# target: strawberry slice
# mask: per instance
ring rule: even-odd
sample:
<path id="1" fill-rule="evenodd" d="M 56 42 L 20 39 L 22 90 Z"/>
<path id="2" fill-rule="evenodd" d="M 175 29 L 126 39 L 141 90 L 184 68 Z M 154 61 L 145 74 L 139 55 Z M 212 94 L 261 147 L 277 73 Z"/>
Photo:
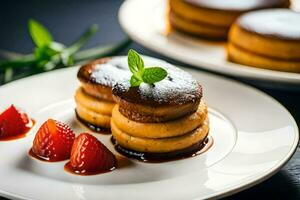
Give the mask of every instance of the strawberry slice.
<path id="1" fill-rule="evenodd" d="M 29 123 L 29 119 L 25 113 L 22 113 L 17 110 L 14 106 L 15 105 L 12 105 L 0 115 L 0 139 L 5 139 L 16 136 L 23 133 L 27 129 L 26 125 Z"/>
<path id="2" fill-rule="evenodd" d="M 81 133 L 75 140 L 72 148 L 70 162 L 66 164 L 66 168 L 69 168 L 73 172 L 77 174 L 83 174 L 87 175 L 101 173 L 110 171 L 114 169 L 116 164 L 116 159 L 112 152 L 108 149 L 95 137 L 87 133 Z"/>
<path id="3" fill-rule="evenodd" d="M 70 158 L 71 149 L 75 138 L 75 134 L 74 133 L 69 126 L 61 122 L 52 119 L 48 119 L 39 129 L 35 136 L 33 143 L 32 150 L 33 153 L 40 158 L 50 162 L 65 160 Z"/>

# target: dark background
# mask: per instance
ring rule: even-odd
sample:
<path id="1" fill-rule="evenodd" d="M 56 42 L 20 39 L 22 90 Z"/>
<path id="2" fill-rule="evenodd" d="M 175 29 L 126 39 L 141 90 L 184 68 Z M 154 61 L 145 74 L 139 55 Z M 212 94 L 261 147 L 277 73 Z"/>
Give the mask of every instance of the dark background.
<path id="1" fill-rule="evenodd" d="M 126 36 L 121 29 L 117 19 L 117 12 L 123 0 L 60 0 L 46 0 L 42 1 L 34 0 L 12 0 L 10 1 L 1 1 L 0 8 L 0 23 L 1 27 L 0 36 L 0 49 L 2 49 L 24 53 L 28 53 L 32 52 L 33 48 L 27 29 L 27 23 L 28 19 L 32 18 L 36 19 L 46 26 L 51 32 L 56 40 L 65 44 L 69 44 L 77 38 L 86 28 L 95 23 L 99 25 L 99 31 L 89 43 L 86 47 L 90 47 L 96 44 L 104 44 L 118 41 L 122 39 Z M 230 199 L 300 199 L 300 151 L 298 146 L 297 151 L 293 157 L 279 172 L 269 179 L 254 187 L 227 198 Z M 300 119 L 300 93 L 293 91 L 288 91 L 260 88 L 286 106 L 295 118 L 298 124 Z M 135 43 L 128 48 L 134 48 L 140 53 L 165 59 L 174 64 L 183 64 L 167 58 L 166 58 Z M 126 54 L 127 50 L 123 50 L 122 54 Z"/>

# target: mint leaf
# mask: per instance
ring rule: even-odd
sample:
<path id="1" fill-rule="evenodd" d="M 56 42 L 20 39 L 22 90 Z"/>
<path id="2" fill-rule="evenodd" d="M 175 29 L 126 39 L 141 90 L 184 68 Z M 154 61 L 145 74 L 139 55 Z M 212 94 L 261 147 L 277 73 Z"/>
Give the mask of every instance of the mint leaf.
<path id="1" fill-rule="evenodd" d="M 134 87 L 138 86 L 143 82 L 148 84 L 152 84 L 156 82 L 158 82 L 164 79 L 167 75 L 167 71 L 164 69 L 160 67 L 155 67 L 145 68 L 143 59 L 142 58 L 137 52 L 131 49 L 130 49 L 128 53 L 128 64 L 129 68 L 133 75 L 132 76 L 130 82 L 131 86 Z"/>
<path id="2" fill-rule="evenodd" d="M 145 68 L 144 72 L 142 76 L 143 83 L 144 82 L 148 84 L 152 84 L 156 82 L 158 82 L 164 79 L 167 75 L 167 71 L 164 69 L 160 67 L 152 67 L 148 68 Z"/>
<path id="3" fill-rule="evenodd" d="M 28 25 L 29 30 L 31 37 L 33 41 L 37 47 L 41 47 L 47 45 L 49 45 L 53 40 L 51 35 L 47 29 L 41 24 L 35 20 L 31 19 L 30 18 Z"/>
<path id="4" fill-rule="evenodd" d="M 128 53 L 128 63 L 130 71 L 135 75 L 140 76 L 142 75 L 144 68 L 144 62 L 140 55 L 135 51 L 131 49 L 130 49 Z"/>
<path id="5" fill-rule="evenodd" d="M 132 87 L 136 87 L 138 86 L 143 82 L 141 81 L 143 80 L 139 79 L 133 75 L 132 74 L 130 81 L 130 83 Z"/>

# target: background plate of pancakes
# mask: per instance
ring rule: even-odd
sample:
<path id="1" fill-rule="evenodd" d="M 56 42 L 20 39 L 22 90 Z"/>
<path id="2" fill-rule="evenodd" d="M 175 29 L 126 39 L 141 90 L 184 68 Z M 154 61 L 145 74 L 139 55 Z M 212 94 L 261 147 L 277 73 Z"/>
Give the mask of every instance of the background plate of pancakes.
<path id="1" fill-rule="evenodd" d="M 261 92 L 250 87 L 228 79 L 195 70 L 182 68 L 185 72 L 180 71 L 179 76 L 189 73 L 203 86 L 203 97 L 207 105 L 200 106 L 198 110 L 209 116 L 209 134 L 213 141 L 212 146 L 200 155 L 188 158 L 159 163 L 146 163 L 132 159 L 123 158 L 125 162 L 112 172 L 91 176 L 78 176 L 65 172 L 63 168 L 65 162 L 45 163 L 29 157 L 27 153 L 30 148 L 37 129 L 48 117 L 67 123 L 76 133 L 87 132 L 91 133 L 96 137 L 117 156 L 121 156 L 114 148 L 110 134 L 94 133 L 82 125 L 76 118 L 75 109 L 82 108 L 88 108 L 89 112 L 77 110 L 79 115 L 89 120 L 89 116 L 81 113 L 97 112 L 101 121 L 91 121 L 106 126 L 105 112 L 112 112 L 112 119 L 119 130 L 124 130 L 123 122 L 127 123 L 128 119 L 123 120 L 116 108 L 111 111 L 111 105 L 102 99 L 109 97 L 101 95 L 102 101 L 90 97 L 93 91 L 100 89 L 104 92 L 107 87 L 102 87 L 107 73 L 122 69 L 122 65 L 108 72 L 102 65 L 96 72 L 104 75 L 97 84 L 86 85 L 84 71 L 95 65 L 85 65 L 79 73 L 84 76 L 75 77 L 80 69 L 76 67 L 58 70 L 30 77 L 7 84 L 0 88 L 0 96 L 5 97 L 5 101 L 0 101 L 0 107 L 7 107 L 12 103 L 25 109 L 27 113 L 36 120 L 36 125 L 24 139 L 1 143 L 0 148 L 1 155 L 0 170 L 0 185 L 0 195 L 14 199 L 43 199 L 47 200 L 58 199 L 74 200 L 78 199 L 99 199 L 112 200 L 116 199 L 145 200 L 207 199 L 226 196 L 242 190 L 260 182 L 271 176 L 283 166 L 291 157 L 297 146 L 299 138 L 297 125 L 292 117 L 285 108 L 272 98 Z M 114 86 L 113 94 L 125 98 L 126 93 Z M 89 96 L 83 94 L 79 87 L 83 87 L 89 92 Z M 160 66 L 167 66 L 166 62 L 156 59 Z M 113 130 L 113 136 L 124 135 Z M 128 134 L 141 134 L 133 132 L 137 130 L 133 128 Z M 169 80 L 167 79 L 161 82 L 162 87 Z M 167 110 L 175 114 L 177 109 Z M 118 56 L 109 62 L 118 61 Z M 90 86 L 101 86 L 91 90 Z M 119 106 L 128 106 L 128 100 L 125 105 L 119 104 Z M 109 95 L 110 91 L 101 94 Z M 167 69 L 178 69 L 173 67 Z"/>
<path id="2" fill-rule="evenodd" d="M 284 0 L 260 1 L 253 0 L 245 2 L 232 0 L 226 5 L 226 1 L 219 1 L 185 0 L 185 5 L 183 0 L 171 0 L 172 4 L 169 5 L 167 0 L 127 0 L 123 4 L 119 12 L 119 20 L 121 25 L 125 31 L 134 40 L 150 49 L 181 62 L 197 67 L 222 74 L 245 79 L 273 87 L 293 88 L 297 89 L 300 83 L 300 31 L 299 27 L 300 19 L 300 14 L 292 12 L 292 10 L 299 10 L 299 0 L 290 1 Z M 235 21 L 238 16 L 249 11 L 270 8 L 275 12 L 270 14 L 265 10 L 261 13 L 243 17 L 243 19 Z M 231 37 L 230 42 L 223 41 L 228 33 Z M 201 7 L 194 8 L 197 2 L 201 2 Z M 286 9 L 290 5 L 291 11 Z M 236 6 L 236 2 L 241 5 Z M 230 31 L 231 26 L 234 30 Z"/>

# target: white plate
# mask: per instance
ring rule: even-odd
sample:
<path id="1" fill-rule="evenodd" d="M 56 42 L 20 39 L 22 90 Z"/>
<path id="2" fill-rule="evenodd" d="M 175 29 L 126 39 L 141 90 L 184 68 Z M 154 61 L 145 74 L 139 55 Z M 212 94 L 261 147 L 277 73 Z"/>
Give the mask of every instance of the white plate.
<path id="1" fill-rule="evenodd" d="M 224 196 L 234 193 L 251 186 L 271 176 L 285 163 L 289 160 L 296 148 L 298 141 L 298 129 L 294 120 L 287 110 L 276 101 L 263 93 L 250 87 L 216 76 L 193 70 L 187 70 L 203 84 L 205 97 L 209 105 L 210 133 L 214 140 L 213 146 L 205 153 L 192 158 L 157 164 L 144 163 L 132 161 L 130 165 L 105 174 L 85 177 L 70 174 L 62 170 L 65 162 L 47 163 L 36 160 L 27 155 L 35 133 L 39 126 L 48 118 L 53 118 L 70 124 L 77 134 L 87 130 L 75 121 L 73 96 L 78 84 L 76 77 L 77 68 L 70 68 L 47 73 L 17 81 L 0 87 L 1 100 L 0 105 L 1 110 L 13 103 L 22 108 L 38 122 L 26 138 L 7 142 L 0 142 L 0 195 L 18 199 L 62 199 L 66 200 L 87 199 L 128 199 L 132 200 L 175 199 L 200 199 Z M 110 137 L 97 134 L 98 138 L 114 151 L 109 141 Z"/>
<path id="2" fill-rule="evenodd" d="M 119 20 L 121 25 L 125 31 L 134 40 L 148 48 L 174 59 L 194 66 L 232 76 L 245 78 L 253 80 L 258 80 L 270 83 L 274 86 L 274 83 L 300 85 L 300 74 L 261 69 L 236 64 L 226 61 L 225 43 L 211 42 L 193 38 L 173 31 L 169 36 L 164 35 L 166 14 L 165 13 L 165 6 L 166 0 L 126 0 L 121 7 L 119 11 Z M 299 9 L 300 5 L 299 0 L 293 0 L 293 9 Z"/>

